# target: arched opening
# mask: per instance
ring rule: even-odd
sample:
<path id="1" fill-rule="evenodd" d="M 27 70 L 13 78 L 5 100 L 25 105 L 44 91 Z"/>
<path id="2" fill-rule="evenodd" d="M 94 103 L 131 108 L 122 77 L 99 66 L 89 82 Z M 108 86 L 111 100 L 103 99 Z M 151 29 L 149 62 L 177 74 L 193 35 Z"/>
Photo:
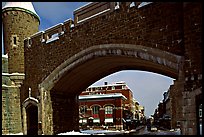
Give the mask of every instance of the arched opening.
<path id="1" fill-rule="evenodd" d="M 46 94 L 50 97 L 52 105 L 53 129 L 53 133 L 56 134 L 70 131 L 79 129 L 79 112 L 78 97 L 80 93 L 93 83 L 102 78 L 116 72 L 124 70 L 140 70 L 158 73 L 173 78 L 178 79 L 179 70 L 182 57 L 167 52 L 163 52 L 159 50 L 154 50 L 143 47 L 139 45 L 132 47 L 132 45 L 116 44 L 112 44 L 108 45 L 103 45 L 92 47 L 77 54 L 71 58 L 67 60 L 59 66 L 38 86 L 44 89 Z M 68 121 L 73 124 L 68 124 L 67 121 Z"/>
<path id="2" fill-rule="evenodd" d="M 38 107 L 34 105 L 33 105 L 30 103 L 26 108 L 27 125 L 27 135 L 38 135 Z"/>
<path id="3" fill-rule="evenodd" d="M 115 130 L 117 127 L 117 130 L 123 129 L 125 130 L 129 129 L 134 129 L 139 126 L 145 123 L 145 119 L 153 115 L 160 101 L 164 100 L 164 94 L 170 87 L 174 82 L 175 79 L 162 75 L 150 72 L 145 71 L 131 70 L 126 70 L 124 71 L 120 71 L 111 74 L 97 81 L 83 91 L 79 98 L 81 98 L 85 95 L 87 98 L 86 103 L 90 105 L 92 103 L 103 103 L 110 107 L 108 104 L 111 100 L 102 99 L 103 94 L 107 94 L 111 92 L 114 93 L 121 93 L 127 97 L 127 99 L 124 103 L 124 107 L 123 107 L 122 111 L 118 111 L 118 103 L 116 103 L 116 110 L 114 107 L 112 111 L 109 107 L 105 107 L 104 111 L 101 111 L 99 115 L 101 114 L 100 121 L 104 119 L 104 125 L 111 130 Z M 89 99 L 88 95 L 97 97 L 98 94 L 101 94 L 100 100 L 95 99 L 95 102 Z M 166 114 L 172 116 L 169 109 L 167 111 L 163 111 L 159 113 L 162 118 Z M 168 98 L 163 102 L 166 106 L 171 104 L 169 94 Z M 101 130 L 102 123 L 100 123 L 100 126 L 94 126 L 94 128 L 100 128 Z M 137 101 L 138 105 L 134 105 L 133 101 Z M 118 121 L 122 118 L 122 122 Z M 126 89 L 130 89 L 130 92 Z M 80 99 L 80 104 L 82 101 Z M 86 128 L 82 129 L 82 131 Z M 167 123 L 169 125 L 171 124 Z"/>

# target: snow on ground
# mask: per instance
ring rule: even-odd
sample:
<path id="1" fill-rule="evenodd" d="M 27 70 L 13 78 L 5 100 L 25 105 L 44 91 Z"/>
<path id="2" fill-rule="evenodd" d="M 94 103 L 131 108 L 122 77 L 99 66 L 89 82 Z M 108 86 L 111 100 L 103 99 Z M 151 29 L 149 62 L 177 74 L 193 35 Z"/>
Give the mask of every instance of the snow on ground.
<path id="1" fill-rule="evenodd" d="M 4 134 L 7 135 L 23 135 L 23 133 L 21 132 L 19 133 L 14 133 Z"/>
<path id="2" fill-rule="evenodd" d="M 85 130 L 78 132 L 77 132 L 73 130 L 74 131 L 62 133 L 56 134 L 59 135 L 91 135 L 95 134 L 100 135 L 107 135 L 105 134 L 110 133 L 121 132 L 117 130 L 118 131 L 106 130 Z M 7 135 L 23 135 L 23 133 L 10 133 L 8 134 L 4 134 Z"/>
<path id="3" fill-rule="evenodd" d="M 118 131 L 106 130 L 83 130 L 79 132 L 77 132 L 73 131 L 64 133 L 60 133 L 56 135 L 97 135 L 95 134 L 100 135 L 106 135 L 108 133 L 117 133 L 121 132 L 117 130 Z"/>
<path id="4" fill-rule="evenodd" d="M 92 134 L 78 132 L 72 131 L 70 132 L 60 133 L 56 135 L 90 135 Z"/>

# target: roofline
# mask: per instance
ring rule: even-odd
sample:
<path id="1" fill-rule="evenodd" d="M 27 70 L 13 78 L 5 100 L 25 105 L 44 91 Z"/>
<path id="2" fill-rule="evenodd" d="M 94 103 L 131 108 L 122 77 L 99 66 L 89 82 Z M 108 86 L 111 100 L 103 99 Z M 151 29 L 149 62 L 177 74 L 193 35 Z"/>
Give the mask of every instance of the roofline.
<path id="1" fill-rule="evenodd" d="M 79 96 L 79 100 L 94 100 L 104 98 L 102 99 L 107 98 L 121 98 L 125 100 L 127 99 L 125 96 L 120 93 L 116 93 L 114 94 L 102 94 L 88 95 L 83 95 Z M 94 99 L 93 97 L 94 95 Z"/>
<path id="2" fill-rule="evenodd" d="M 81 6 L 74 10 L 74 12 L 75 12 L 80 9 L 94 2 L 89 2 L 86 4 Z"/>
<path id="3" fill-rule="evenodd" d="M 32 15 L 38 19 L 38 20 L 40 24 L 40 17 L 36 14 L 31 11 L 24 8 L 18 7 L 7 7 L 3 9 L 2 8 L 2 13 L 8 11 L 16 10 L 26 12 Z"/>
<path id="4" fill-rule="evenodd" d="M 117 83 L 113 83 L 113 84 L 102 85 L 96 86 L 90 86 L 86 89 L 95 88 L 103 87 L 114 86 L 121 86 L 125 85 L 128 89 L 130 89 L 126 83 L 122 83 L 118 84 Z"/>

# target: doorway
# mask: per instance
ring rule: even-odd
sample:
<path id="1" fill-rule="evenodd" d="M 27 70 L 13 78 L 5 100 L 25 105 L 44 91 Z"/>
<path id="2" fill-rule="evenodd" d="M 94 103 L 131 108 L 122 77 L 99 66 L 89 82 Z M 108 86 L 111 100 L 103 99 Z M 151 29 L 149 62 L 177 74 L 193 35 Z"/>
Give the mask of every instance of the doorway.
<path id="1" fill-rule="evenodd" d="M 26 109 L 27 123 L 27 135 L 38 135 L 38 107 L 34 105 L 28 105 Z"/>

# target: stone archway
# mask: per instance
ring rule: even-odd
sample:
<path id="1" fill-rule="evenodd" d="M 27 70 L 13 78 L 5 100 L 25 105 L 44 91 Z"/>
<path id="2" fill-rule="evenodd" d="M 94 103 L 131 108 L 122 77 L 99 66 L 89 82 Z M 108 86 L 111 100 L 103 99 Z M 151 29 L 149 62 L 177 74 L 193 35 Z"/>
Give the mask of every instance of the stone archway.
<path id="1" fill-rule="evenodd" d="M 42 101 L 42 123 L 43 133 L 50 134 L 56 134 L 60 133 L 74 130 L 78 130 L 78 118 L 78 96 L 88 85 L 101 78 L 108 75 L 121 70 L 126 70 L 130 69 L 135 70 L 144 70 L 158 73 L 178 79 L 182 60 L 182 56 L 178 56 L 173 54 L 156 49 L 146 47 L 139 45 L 135 46 L 128 44 L 106 44 L 104 45 L 99 45 L 89 48 L 78 53 L 67 60 L 56 68 L 50 75 L 46 77 L 44 81 L 38 85 Z M 73 124 L 67 124 L 66 120 L 67 121 Z"/>
<path id="2" fill-rule="evenodd" d="M 124 44 L 103 44 L 101 45 L 97 45 L 86 49 L 76 54 L 70 58 L 66 60 L 61 64 L 46 77 L 39 85 L 40 89 L 42 86 L 45 90 L 50 91 L 54 86 L 55 88 L 57 83 L 61 83 L 65 82 L 63 80 L 70 76 L 66 74 L 71 73 L 76 73 L 73 77 L 77 77 L 86 71 L 90 74 L 86 75 L 90 77 L 93 72 L 98 73 L 104 71 L 102 76 L 96 78 L 91 82 L 95 81 L 108 74 L 122 70 L 133 69 L 149 71 L 161 74 L 177 79 L 179 71 L 181 68 L 181 63 L 183 59 L 183 56 L 179 56 L 168 52 L 157 49 L 154 49 L 140 45 Z M 62 91 L 67 84 L 63 85 L 63 87 L 61 84 L 58 86 L 63 88 L 59 89 Z M 81 74 L 80 70 L 83 70 Z"/>

